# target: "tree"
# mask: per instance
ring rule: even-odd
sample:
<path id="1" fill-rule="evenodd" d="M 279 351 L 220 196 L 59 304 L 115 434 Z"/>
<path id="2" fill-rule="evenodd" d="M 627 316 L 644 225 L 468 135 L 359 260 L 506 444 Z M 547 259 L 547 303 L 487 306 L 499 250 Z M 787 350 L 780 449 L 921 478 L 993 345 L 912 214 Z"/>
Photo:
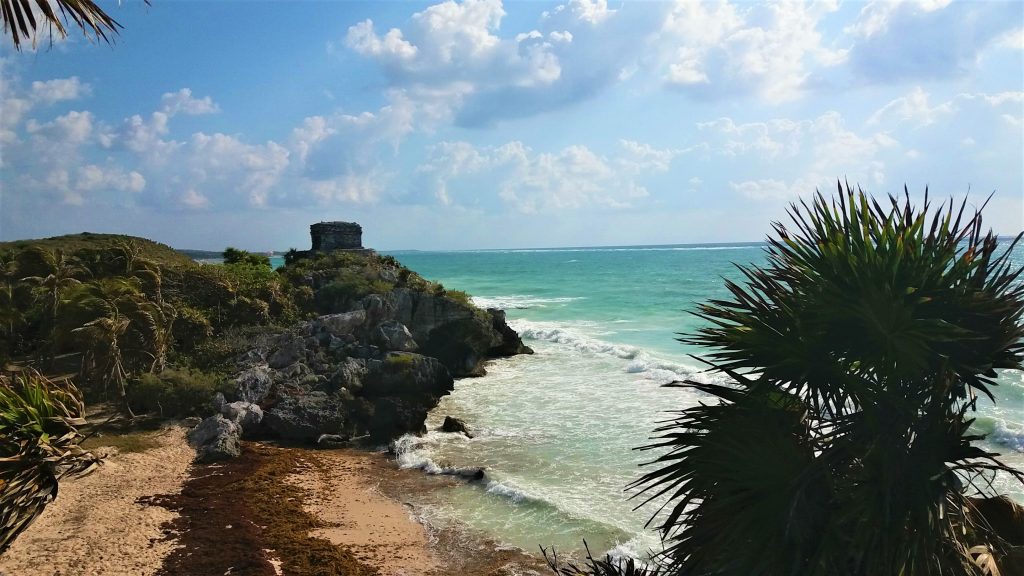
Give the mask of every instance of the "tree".
<path id="1" fill-rule="evenodd" d="M 83 374 L 104 386 L 114 385 L 128 414 L 134 416 L 128 403 L 126 387 L 131 373 L 156 372 L 163 368 L 171 341 L 170 311 L 147 298 L 136 278 L 107 278 L 83 285 L 71 294 L 62 330 L 79 337 L 80 348 L 84 351 Z"/>
<path id="2" fill-rule="evenodd" d="M 991 232 L 983 236 L 981 213 L 966 214 L 966 204 L 932 210 L 927 198 L 918 212 L 908 199 L 892 198 L 886 207 L 847 186 L 831 203 L 819 194 L 812 203 L 791 206 L 793 231 L 778 223 L 768 245 L 768 266 L 762 269 L 740 267 L 744 283 L 726 282 L 731 297 L 701 305 L 698 314 L 710 324 L 682 341 L 708 347 L 712 369 L 729 377 L 731 384 L 672 383 L 704 392 L 710 400 L 682 411 L 656 431 L 661 434 L 647 449 L 668 449 L 655 463 L 658 467 L 635 482 L 648 500 L 665 500 L 654 520 L 666 543 L 663 560 L 675 575 L 851 575 L 900 574 L 906 576 L 997 574 L 1009 547 L 971 507 L 970 496 L 992 496 L 991 475 L 998 471 L 1024 480 L 1024 475 L 977 445 L 969 431 L 979 395 L 993 400 L 998 369 L 1021 369 L 1024 356 L 1024 288 L 1007 255 L 1020 237 L 1004 250 Z"/>
<path id="3" fill-rule="evenodd" d="M 19 300 L 19 292 L 24 292 L 24 286 L 19 280 L 18 262 L 13 252 L 0 253 L 0 336 L 0 369 L 13 354 L 13 350 L 19 338 L 18 328 L 24 323 L 26 315 Z"/>
<path id="4" fill-rule="evenodd" d="M 0 0 L 0 17 L 2 17 L 5 33 L 9 34 L 16 49 L 21 50 L 21 43 L 31 38 L 34 47 L 41 31 L 45 28 L 51 39 L 55 30 L 61 39 L 67 36 L 67 26 L 69 20 L 79 27 L 86 36 L 92 35 L 107 42 L 111 41 L 111 35 L 117 34 L 121 25 L 90 0 Z"/>
<path id="5" fill-rule="evenodd" d="M 50 326 L 51 336 L 41 352 L 45 358 L 51 358 L 56 349 L 58 336 L 58 319 L 62 301 L 62 296 L 69 289 L 82 283 L 77 277 L 88 272 L 72 257 L 66 256 L 63 250 L 57 249 L 51 251 L 42 249 L 26 251 L 26 256 L 35 256 L 43 267 L 44 272 L 40 275 L 25 277 L 24 281 L 37 286 L 35 292 L 42 304 L 44 315 Z"/>
<path id="6" fill-rule="evenodd" d="M 242 264 L 260 267 L 270 268 L 271 264 L 268 256 L 255 254 L 242 250 L 231 247 L 227 247 L 223 253 L 223 261 L 225 265 L 238 264 Z"/>

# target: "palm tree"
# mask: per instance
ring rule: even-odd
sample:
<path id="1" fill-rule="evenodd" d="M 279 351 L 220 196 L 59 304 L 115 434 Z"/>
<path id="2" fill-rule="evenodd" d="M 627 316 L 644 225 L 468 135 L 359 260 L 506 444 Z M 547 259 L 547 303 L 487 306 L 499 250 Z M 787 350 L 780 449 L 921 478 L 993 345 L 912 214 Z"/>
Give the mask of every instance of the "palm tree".
<path id="1" fill-rule="evenodd" d="M 59 334 L 57 330 L 59 314 L 63 295 L 69 289 L 82 283 L 77 277 L 89 273 L 72 257 L 68 257 L 62 249 L 48 250 L 39 248 L 26 252 L 37 257 L 44 269 L 44 275 L 25 277 L 24 281 L 37 286 L 36 293 L 42 304 L 45 316 L 50 325 L 51 338 L 45 344 L 42 352 L 43 358 L 51 358 L 56 348 Z"/>
<path id="2" fill-rule="evenodd" d="M 3 22 L 5 33 L 9 33 L 16 49 L 20 50 L 22 42 L 31 38 L 34 48 L 40 31 L 44 28 L 52 38 L 54 31 L 62 38 L 68 35 L 66 27 L 69 20 L 79 27 L 87 37 L 92 35 L 107 42 L 111 41 L 111 35 L 116 34 L 121 25 L 108 15 L 91 0 L 0 0 L 0 16 Z"/>
<path id="3" fill-rule="evenodd" d="M 56 498 L 59 478 L 68 474 L 82 475 L 91 471 L 99 461 L 96 457 L 80 448 L 78 444 L 82 438 L 76 427 L 84 424 L 84 406 L 79 392 L 70 381 L 54 382 L 34 371 L 15 377 L 0 374 L 0 478 L 0 556 L 18 535 L 27 528 L 49 502 Z"/>
<path id="4" fill-rule="evenodd" d="M 114 385 L 128 414 L 134 416 L 128 403 L 126 386 L 131 373 L 156 372 L 164 367 L 171 340 L 169 316 L 166 309 L 147 299 L 136 278 L 109 278 L 83 285 L 72 293 L 69 299 L 64 330 L 78 337 L 85 354 L 83 361 L 83 373 L 104 386 Z"/>
<path id="5" fill-rule="evenodd" d="M 25 320 L 25 312 L 19 305 L 17 292 L 19 287 L 18 272 L 18 262 L 13 252 L 0 253 L 0 334 L 3 334 L 3 347 L 0 351 L 0 368 L 2 368 L 6 359 L 9 359 L 18 336 L 17 329 Z"/>
<path id="6" fill-rule="evenodd" d="M 113 259 L 119 268 L 117 274 L 120 275 L 138 278 L 147 290 L 152 293 L 157 304 L 163 305 L 161 269 L 157 263 L 144 257 L 142 247 L 133 240 L 121 240 L 116 243 Z"/>
<path id="7" fill-rule="evenodd" d="M 768 239 L 768 265 L 762 269 L 740 267 L 743 283 L 726 282 L 731 297 L 701 305 L 698 313 L 709 325 L 683 341 L 709 348 L 708 361 L 730 384 L 672 383 L 703 392 L 706 402 L 681 411 L 657 430 L 660 434 L 648 449 L 668 450 L 654 462 L 658 467 L 635 482 L 649 501 L 663 501 L 654 521 L 667 544 L 661 560 L 674 575 L 891 575 L 918 576 L 998 574 L 1009 547 L 971 507 L 970 496 L 992 496 L 991 476 L 998 471 L 1024 480 L 1024 474 L 1001 463 L 996 455 L 974 444 L 969 430 L 979 395 L 994 400 L 998 369 L 1021 369 L 1024 356 L 1024 289 L 1007 256 L 1017 241 L 1005 250 L 991 232 L 983 236 L 981 213 L 967 214 L 964 204 L 932 210 L 927 198 L 918 212 L 907 197 L 882 205 L 848 186 L 831 203 L 819 194 L 812 203 L 791 206 L 792 230 L 775 223 L 776 237 Z"/>

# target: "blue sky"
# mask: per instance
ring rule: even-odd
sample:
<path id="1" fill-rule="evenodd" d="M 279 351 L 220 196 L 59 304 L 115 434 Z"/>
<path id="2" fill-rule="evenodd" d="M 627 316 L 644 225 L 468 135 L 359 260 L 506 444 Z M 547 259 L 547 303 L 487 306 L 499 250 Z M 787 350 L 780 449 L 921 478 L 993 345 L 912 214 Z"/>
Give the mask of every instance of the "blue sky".
<path id="1" fill-rule="evenodd" d="M 505 2 L 193 2 L 154 0 L 150 7 L 131 1 L 103 5 L 125 27 L 112 47 L 73 37 L 37 51 L 0 48 L 0 240 L 88 231 L 136 234 L 184 248 L 272 250 L 308 246 L 308 224 L 322 220 L 355 220 L 364 226 L 364 244 L 381 249 L 450 249 L 750 241 L 762 240 L 790 203 L 846 179 L 878 195 L 902 191 L 904 183 L 917 198 L 927 185 L 936 199 L 967 194 L 977 203 L 994 191 L 985 221 L 1003 235 L 1024 230 L 1024 2 L 921 0 L 898 2 Z"/>

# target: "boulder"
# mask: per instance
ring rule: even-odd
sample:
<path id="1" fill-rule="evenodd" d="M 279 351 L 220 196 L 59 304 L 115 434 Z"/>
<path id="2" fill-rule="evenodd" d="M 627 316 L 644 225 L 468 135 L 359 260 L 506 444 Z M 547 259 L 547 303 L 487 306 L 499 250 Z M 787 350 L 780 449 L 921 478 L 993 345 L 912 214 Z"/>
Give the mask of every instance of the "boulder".
<path id="1" fill-rule="evenodd" d="M 491 318 L 491 326 L 501 337 L 499 344 L 491 347 L 488 351 L 489 357 L 504 357 L 522 354 L 532 354 L 535 352 L 523 343 L 518 333 L 507 325 L 505 310 L 493 308 L 489 308 L 487 311 Z"/>
<path id="2" fill-rule="evenodd" d="M 307 442 L 314 442 L 323 434 L 336 434 L 342 431 L 346 423 L 345 410 L 342 400 L 335 395 L 329 395 L 322 390 L 304 388 L 279 391 L 279 398 L 277 403 L 265 411 L 263 421 L 264 425 L 282 439 Z"/>
<path id="3" fill-rule="evenodd" d="M 279 369 L 293 364 L 305 358 L 307 350 L 307 346 L 305 340 L 297 334 L 290 333 L 286 332 L 280 336 L 275 344 L 275 349 L 269 354 L 267 362 L 270 368 Z"/>
<path id="4" fill-rule="evenodd" d="M 383 361 L 366 361 L 367 372 L 363 381 L 362 395 L 367 397 L 417 395 L 425 395 L 439 397 L 451 391 L 454 385 L 454 381 L 446 368 L 437 359 L 413 353 L 388 352 Z"/>
<path id="5" fill-rule="evenodd" d="M 235 423 L 218 414 L 205 419 L 188 434 L 188 440 L 197 450 L 196 461 L 206 463 L 236 457 L 241 453 L 239 441 L 240 429 Z"/>
<path id="6" fill-rule="evenodd" d="M 243 431 L 247 429 L 253 428 L 260 424 L 263 418 L 263 412 L 259 405 L 244 401 L 238 401 L 224 404 L 221 409 L 221 414 L 227 419 L 242 427 Z"/>
<path id="7" fill-rule="evenodd" d="M 450 416 L 446 416 L 439 430 L 443 432 L 452 433 L 461 433 L 469 438 L 473 438 L 473 436 L 468 430 L 465 424 L 462 420 Z"/>
<path id="8" fill-rule="evenodd" d="M 255 403 L 261 402 L 267 395 L 272 387 L 273 381 L 271 375 L 271 370 L 267 364 L 258 364 L 244 369 L 235 375 L 234 381 L 236 388 L 236 394 L 239 399 L 243 401 Z"/>
<path id="9" fill-rule="evenodd" d="M 366 362 L 352 358 L 347 358 L 337 365 L 336 369 L 329 378 L 329 382 L 333 389 L 345 389 L 353 393 L 360 393 L 363 387 L 363 381 L 368 371 L 366 366 Z"/>
<path id="10" fill-rule="evenodd" d="M 385 321 L 377 326 L 373 333 L 373 339 L 380 347 L 390 351 L 414 352 L 418 349 L 418 345 L 410 332 L 406 326 L 396 321 Z"/>
<path id="11" fill-rule="evenodd" d="M 347 312 L 322 316 L 313 321 L 314 325 L 334 336 L 340 336 L 351 334 L 365 323 L 367 316 L 366 311 L 360 309 Z"/>

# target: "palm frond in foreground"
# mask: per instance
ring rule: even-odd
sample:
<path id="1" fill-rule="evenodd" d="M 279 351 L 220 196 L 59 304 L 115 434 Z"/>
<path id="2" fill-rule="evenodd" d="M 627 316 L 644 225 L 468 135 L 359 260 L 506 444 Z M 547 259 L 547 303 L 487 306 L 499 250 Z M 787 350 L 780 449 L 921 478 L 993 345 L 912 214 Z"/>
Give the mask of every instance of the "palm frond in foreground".
<path id="1" fill-rule="evenodd" d="M 743 283 L 726 282 L 731 297 L 701 305 L 698 313 L 709 325 L 682 341 L 706 347 L 713 369 L 730 377 L 732 385 L 685 382 L 671 384 L 699 390 L 708 401 L 677 413 L 661 427 L 651 448 L 664 451 L 652 470 L 636 482 L 647 501 L 668 499 L 654 520 L 667 544 L 661 560 L 673 575 L 889 575 L 918 576 L 999 574 L 1010 546 L 973 511 L 969 498 L 994 496 L 991 480 L 996 471 L 1024 479 L 1024 475 L 974 443 L 969 430 L 979 395 L 995 400 L 997 369 L 1022 369 L 1024 294 L 1019 270 L 1012 269 L 1008 254 L 991 232 L 983 236 L 981 214 L 951 205 L 934 209 L 927 200 L 918 212 L 907 197 L 882 203 L 846 186 L 832 202 L 818 194 L 812 203 L 791 206 L 792 230 L 776 223 L 765 269 L 741 268 Z"/>
<path id="2" fill-rule="evenodd" d="M 81 436 L 76 427 L 84 424 L 81 395 L 69 381 L 54 382 L 35 372 L 15 377 L 0 374 L 0 555 L 4 552 L 21 532 L 25 530 L 57 495 L 58 480 L 66 474 L 85 474 L 98 464 L 98 459 L 78 446 Z"/>
<path id="3" fill-rule="evenodd" d="M 54 32 L 62 39 L 68 35 L 67 28 L 69 20 L 79 27 L 86 36 L 91 36 L 109 42 L 112 35 L 117 33 L 120 25 L 96 4 L 91 0 L 0 0 L 0 16 L 3 22 L 5 34 L 9 34 L 16 49 L 20 50 L 22 43 L 31 39 L 34 48 L 40 33 L 46 31 L 52 39 Z"/>

